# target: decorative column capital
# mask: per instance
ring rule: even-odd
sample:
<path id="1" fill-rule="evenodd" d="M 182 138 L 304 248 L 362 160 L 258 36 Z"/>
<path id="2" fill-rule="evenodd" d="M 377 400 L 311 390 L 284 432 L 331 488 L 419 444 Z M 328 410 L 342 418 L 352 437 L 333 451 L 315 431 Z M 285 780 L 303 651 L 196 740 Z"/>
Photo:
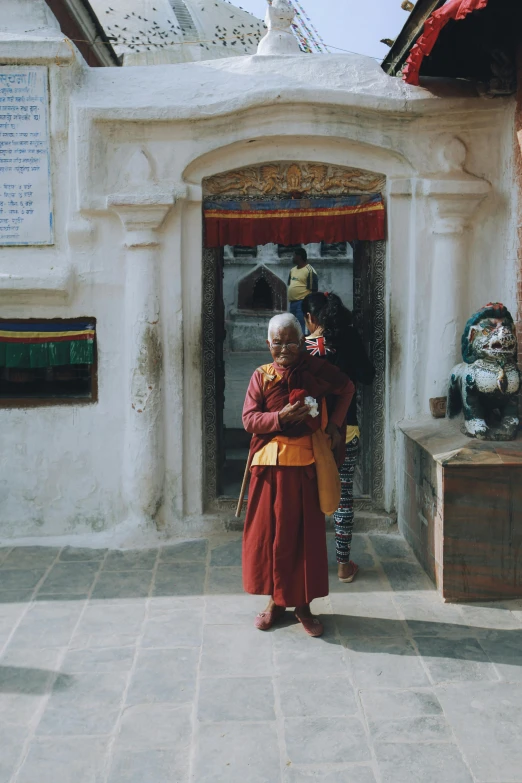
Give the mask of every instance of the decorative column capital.
<path id="1" fill-rule="evenodd" d="M 434 222 L 434 234 L 463 234 L 477 208 L 491 190 L 490 183 L 470 173 L 466 168 L 468 153 L 466 144 L 459 138 L 444 133 L 436 142 L 434 159 L 439 173 L 420 181 L 420 194 L 430 200 Z"/>
<path id="2" fill-rule="evenodd" d="M 434 220 L 433 231 L 437 234 L 461 234 L 465 231 L 478 207 L 491 191 L 491 184 L 485 180 L 468 175 L 460 178 L 452 176 L 423 180 L 421 187 L 422 195 L 429 199 Z"/>
<path id="3" fill-rule="evenodd" d="M 167 190 L 150 190 L 144 193 L 132 194 L 112 194 L 107 197 L 107 209 L 116 212 L 122 221 L 126 234 L 125 243 L 126 247 L 155 247 L 158 243 L 157 232 L 164 222 L 169 212 L 177 202 L 187 197 L 187 190 L 186 185 Z"/>

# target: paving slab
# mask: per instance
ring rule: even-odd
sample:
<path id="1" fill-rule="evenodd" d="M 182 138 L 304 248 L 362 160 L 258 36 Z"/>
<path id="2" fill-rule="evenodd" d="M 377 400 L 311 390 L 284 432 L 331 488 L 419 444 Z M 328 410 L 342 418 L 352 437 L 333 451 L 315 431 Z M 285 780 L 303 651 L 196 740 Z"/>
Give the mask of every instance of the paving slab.
<path id="1" fill-rule="evenodd" d="M 104 770 L 107 762 L 109 743 L 107 739 L 89 737 L 79 738 L 68 738 L 48 739 L 37 738 L 32 742 L 17 779 L 18 783 L 65 783 L 69 781 L 76 783 L 101 783 L 104 779 Z"/>
<path id="2" fill-rule="evenodd" d="M 377 761 L 383 783 L 429 783 L 473 783 L 473 778 L 457 746 L 446 743 L 404 743 L 377 743 L 376 748 Z"/>
<path id="3" fill-rule="evenodd" d="M 403 540 L 397 535 L 354 535 L 353 555 L 362 569 L 352 586 L 337 580 L 333 535 L 327 534 L 332 592 L 311 607 L 324 619 L 325 635 L 320 639 L 309 638 L 291 611 L 266 634 L 254 629 L 254 616 L 266 606 L 266 597 L 243 594 L 240 537 L 236 534 L 169 542 L 152 549 L 108 551 L 99 547 L 8 547 L 0 551 L 0 783 L 170 783 L 432 783 L 522 783 L 522 655 L 522 601 L 468 606 L 443 604 Z"/>
<path id="4" fill-rule="evenodd" d="M 461 682 L 486 680 L 490 681 L 499 679 L 497 672 L 478 641 L 474 639 L 434 638 L 419 637 L 415 640 L 424 662 L 434 683 L 453 681 Z"/>
<path id="5" fill-rule="evenodd" d="M 336 677 L 347 673 L 347 662 L 344 648 L 338 639 L 332 634 L 326 635 L 320 639 L 312 639 L 305 634 L 300 624 L 294 623 L 290 626 L 278 628 L 272 635 L 273 639 L 275 668 L 277 674 L 282 677 L 313 676 L 320 672 L 322 676 Z"/>
<path id="6" fill-rule="evenodd" d="M 0 754 L 0 783 L 9 783 L 13 778 L 15 771 L 23 753 L 24 745 L 28 738 L 29 732 L 27 728 L 14 726 L 2 726 L 2 751 Z"/>
<path id="7" fill-rule="evenodd" d="M 450 725 L 443 716 L 423 716 L 421 717 L 409 717 L 397 720 L 375 720 L 369 721 L 369 730 L 373 743 L 392 743 L 403 742 L 406 737 L 411 742 L 453 742 L 453 737 Z"/>
<path id="8" fill-rule="evenodd" d="M 374 639 L 358 640 L 343 639 L 351 669 L 353 679 L 355 686 L 362 689 L 397 688 L 410 688 L 427 687 L 431 684 L 421 658 L 418 654 L 413 642 L 406 638 L 388 639 Z"/>
<path id="9" fill-rule="evenodd" d="M 63 657 L 63 649 L 45 649 L 45 650 L 29 648 L 25 649 L 8 647 L 0 658 L 0 726 L 13 725 L 30 726 L 44 710 L 50 693 L 53 688 L 69 687 L 71 680 L 66 673 L 60 672 L 60 662 Z"/>
<path id="10" fill-rule="evenodd" d="M 509 682 L 522 682 L 522 632 L 518 631 L 499 631 L 495 630 L 490 632 L 488 636 L 481 635 L 478 642 L 492 662 L 501 680 Z"/>
<path id="11" fill-rule="evenodd" d="M 200 647 L 202 643 L 204 612 L 204 608 L 184 609 L 171 608 L 167 605 L 149 605 L 147 617 L 143 630 L 141 645 L 146 648 Z"/>
<path id="12" fill-rule="evenodd" d="M 69 563 L 58 563 L 53 566 L 42 585 L 42 591 L 48 594 L 58 593 L 59 594 L 84 594 L 90 590 L 94 582 L 96 576 L 100 568 L 100 563 L 95 561 L 93 562 Z"/>
<path id="13" fill-rule="evenodd" d="M 159 553 L 159 559 L 161 563 L 205 562 L 207 556 L 208 546 L 208 541 L 205 539 L 197 539 L 190 541 L 184 541 L 162 547 Z"/>
<path id="14" fill-rule="evenodd" d="M 117 745 L 114 751 L 107 783 L 143 783 L 150 781 L 154 783 L 184 783 L 188 781 L 189 769 L 189 760 L 186 753 L 181 754 L 175 750 L 154 749 L 150 750 L 137 750 Z"/>
<path id="15" fill-rule="evenodd" d="M 497 684 L 481 684 L 443 686 L 438 691 L 439 698 L 448 719 L 451 724 L 459 746 L 468 762 L 477 783 L 488 783 L 492 781 L 519 783 L 522 779 L 522 745 L 520 741 L 522 734 L 522 684 L 503 683 Z"/>
<path id="16" fill-rule="evenodd" d="M 59 560 L 61 562 L 72 562 L 95 561 L 100 561 L 104 559 L 108 551 L 104 549 L 93 549 L 69 546 L 63 548 L 60 553 Z"/>
<path id="17" fill-rule="evenodd" d="M 102 647 L 114 647 L 135 646 L 142 629 L 145 618 L 146 608 L 145 603 L 110 603 L 103 601 L 92 601 L 83 614 L 76 629 L 71 641 L 71 648 L 76 649 Z"/>
<path id="18" fill-rule="evenodd" d="M 124 571 L 103 571 L 99 577 L 92 593 L 92 598 L 96 600 L 112 600 L 142 598 L 147 598 L 151 590 L 153 574 L 152 570 L 145 570 L 135 569 Z"/>
<path id="19" fill-rule="evenodd" d="M 76 736 L 109 735 L 114 731 L 121 709 L 121 705 L 127 682 L 127 674 L 123 672 L 97 673 L 84 672 L 71 675 L 64 687 L 55 688 L 50 696 L 46 709 L 38 725 L 37 735 L 66 736 Z"/>
<path id="20" fill-rule="evenodd" d="M 54 647 L 66 647 L 69 643 L 84 607 L 84 602 L 45 601 L 33 604 L 29 609 L 15 630 L 9 644 L 10 648 L 16 647 L 24 649 Z"/>
<path id="21" fill-rule="evenodd" d="M 347 673 L 333 678 L 316 677 L 278 678 L 276 682 L 282 714 L 286 717 L 338 717 L 342 723 L 344 717 L 358 715 L 358 706 L 351 681 Z"/>
<path id="22" fill-rule="evenodd" d="M 158 596 L 199 596 L 204 594 L 204 588 L 206 573 L 205 563 L 201 562 L 194 563 L 180 562 L 167 562 L 161 561 L 157 570 L 155 582 L 153 589 L 153 595 Z"/>
<path id="23" fill-rule="evenodd" d="M 46 568 L 40 568 L 36 569 L 0 569 L 0 592 L 6 592 L 10 593 L 14 600 L 24 600 L 24 596 L 28 596 L 36 587 L 46 574 Z M 16 599 L 16 594 L 19 590 L 20 598 Z"/>
<path id="24" fill-rule="evenodd" d="M 121 718 L 121 726 L 116 738 L 117 745 L 133 752 L 139 751 L 164 750 L 176 752 L 183 761 L 182 767 L 185 768 L 189 758 L 192 729 L 192 711 L 190 706 L 174 704 L 140 704 L 125 708 Z"/>
<path id="25" fill-rule="evenodd" d="M 219 544 L 211 548 L 211 554 L 210 565 L 217 567 L 227 567 L 240 567 L 242 562 L 242 539 L 235 540 Z"/>
<path id="26" fill-rule="evenodd" d="M 133 677 L 126 698 L 126 705 L 160 703 L 183 704 L 192 702 L 195 696 L 196 688 L 196 677 L 199 660 L 199 650 L 191 648 L 179 648 L 177 649 L 147 649 L 138 651 Z"/>
<path id="27" fill-rule="evenodd" d="M 229 594 L 236 595 L 241 592 L 243 588 L 242 573 L 242 569 L 238 567 L 216 567 L 210 566 L 206 592 L 209 594 Z"/>
<path id="28" fill-rule="evenodd" d="M 265 723 L 221 722 L 223 723 L 199 723 L 197 730 L 195 753 L 194 778 L 199 783 L 255 783 L 274 783 L 280 779 L 280 756 L 276 727 L 273 722 Z"/>
<path id="29" fill-rule="evenodd" d="M 285 733 L 287 753 L 292 764 L 319 764 L 342 763 L 349 759 L 356 762 L 371 761 L 371 751 L 368 744 L 363 724 L 359 719 L 350 717 L 343 720 L 336 718 L 298 718 L 285 720 Z"/>
<path id="30" fill-rule="evenodd" d="M 158 557 L 158 550 L 140 550 L 134 551 L 130 550 L 128 551 L 117 551 L 109 552 L 104 562 L 102 567 L 104 571 L 119 571 L 140 570 L 152 570 Z"/>
<path id="31" fill-rule="evenodd" d="M 253 627 L 227 626 L 219 626 L 206 626 L 204 630 L 201 667 L 202 676 L 242 676 L 271 676 L 273 672 L 272 655 L 272 634 L 262 634 Z"/>
<path id="32" fill-rule="evenodd" d="M 336 765 L 333 772 L 329 764 L 328 769 L 315 769 L 308 767 L 290 765 L 286 767 L 283 773 L 283 783 L 376 783 L 376 779 L 373 771 L 369 766 L 355 765 L 346 766 Z"/>
<path id="33" fill-rule="evenodd" d="M 27 569 L 48 567 L 54 562 L 60 553 L 60 549 L 51 547 L 35 547 L 30 546 L 26 547 L 18 547 L 12 548 L 4 558 L 0 560 L 0 569 Z"/>
<path id="34" fill-rule="evenodd" d="M 198 706 L 198 719 L 202 722 L 212 722 L 235 721 L 247 722 L 258 721 L 272 721 L 276 720 L 274 687 L 272 677 L 237 677 L 233 678 L 224 677 L 220 678 L 205 678 L 201 679 Z"/>

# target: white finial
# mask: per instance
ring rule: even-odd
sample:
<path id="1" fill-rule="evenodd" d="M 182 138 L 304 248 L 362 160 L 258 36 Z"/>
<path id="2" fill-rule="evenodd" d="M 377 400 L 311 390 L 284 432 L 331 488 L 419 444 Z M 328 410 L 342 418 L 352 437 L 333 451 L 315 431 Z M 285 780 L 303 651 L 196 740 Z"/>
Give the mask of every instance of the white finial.
<path id="1" fill-rule="evenodd" d="M 265 21 L 268 28 L 268 32 L 260 42 L 257 51 L 258 55 L 293 55 L 301 53 L 299 44 L 292 30 L 292 25 L 295 15 L 295 10 L 289 0 L 274 0 L 268 6 Z"/>

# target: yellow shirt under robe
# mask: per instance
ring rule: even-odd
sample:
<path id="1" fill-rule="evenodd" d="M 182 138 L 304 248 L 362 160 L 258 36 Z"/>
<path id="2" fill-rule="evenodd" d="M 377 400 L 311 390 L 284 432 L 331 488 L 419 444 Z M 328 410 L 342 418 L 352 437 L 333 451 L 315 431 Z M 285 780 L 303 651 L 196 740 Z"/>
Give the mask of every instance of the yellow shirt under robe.
<path id="1" fill-rule="evenodd" d="M 306 435 L 299 438 L 292 438 L 282 435 L 278 435 L 271 441 L 254 455 L 252 466 L 283 466 L 302 467 L 311 465 L 315 462 L 311 435 Z"/>

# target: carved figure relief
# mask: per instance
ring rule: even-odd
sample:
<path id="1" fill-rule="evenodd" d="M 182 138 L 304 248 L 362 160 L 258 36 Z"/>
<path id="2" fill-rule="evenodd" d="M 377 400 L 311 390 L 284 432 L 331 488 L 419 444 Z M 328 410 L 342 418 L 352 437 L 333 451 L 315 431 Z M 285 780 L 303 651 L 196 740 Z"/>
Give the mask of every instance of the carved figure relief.
<path id="1" fill-rule="evenodd" d="M 286 196 L 337 196 L 349 193 L 374 193 L 384 191 L 385 179 L 382 175 L 360 169 L 347 168 L 335 165 L 307 163 L 274 163 L 230 171 L 205 180 L 203 184 L 205 196 L 249 197 L 254 198 Z"/>
<path id="2" fill-rule="evenodd" d="M 457 365 L 452 372 L 449 393 L 448 416 L 453 418 L 463 411 L 464 415 L 463 432 L 470 437 L 486 440 L 515 440 L 519 426 L 518 407 L 518 394 L 521 383 L 520 375 L 517 365 L 517 342 L 513 318 L 505 306 L 500 303 L 490 303 L 473 315 L 466 325 L 462 339 L 462 352 L 464 363 Z"/>

